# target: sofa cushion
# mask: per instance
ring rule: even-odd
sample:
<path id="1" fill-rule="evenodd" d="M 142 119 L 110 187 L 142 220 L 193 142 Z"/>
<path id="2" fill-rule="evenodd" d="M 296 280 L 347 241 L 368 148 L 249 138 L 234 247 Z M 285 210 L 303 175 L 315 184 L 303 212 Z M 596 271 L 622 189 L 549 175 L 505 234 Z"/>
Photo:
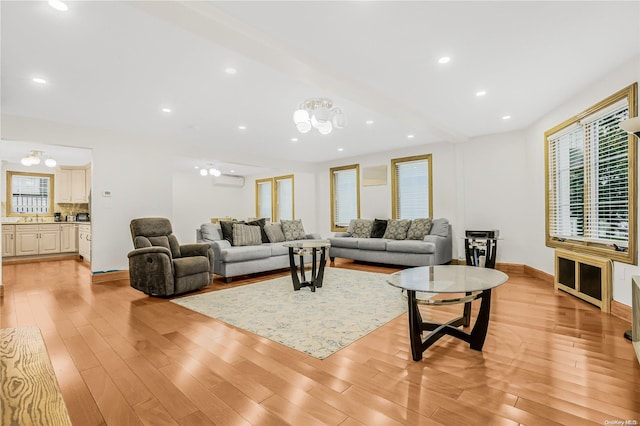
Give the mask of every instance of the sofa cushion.
<path id="1" fill-rule="evenodd" d="M 269 239 L 264 230 L 264 226 L 266 225 L 266 220 L 265 218 L 262 218 L 251 221 L 248 221 L 247 224 L 250 225 L 259 226 L 260 228 L 261 234 L 261 238 L 263 243 L 270 243 Z"/>
<path id="2" fill-rule="evenodd" d="M 176 278 L 188 276 L 200 273 L 209 271 L 209 261 L 207 257 L 203 256 L 192 256 L 182 258 L 174 259 L 174 263 L 175 275 Z"/>
<path id="3" fill-rule="evenodd" d="M 222 236 L 222 231 L 219 224 L 205 223 L 201 225 L 200 229 L 203 239 L 207 241 L 218 241 L 224 238 Z"/>
<path id="4" fill-rule="evenodd" d="M 282 243 L 270 243 L 265 245 L 271 248 L 271 256 L 277 256 L 288 255 L 289 249 L 288 247 L 284 247 Z"/>
<path id="5" fill-rule="evenodd" d="M 221 221 L 219 222 L 221 229 L 223 238 L 231 243 L 233 243 L 233 225 L 236 223 L 243 223 L 245 222 L 227 221 Z"/>
<path id="6" fill-rule="evenodd" d="M 358 240 L 358 248 L 364 250 L 386 251 L 386 247 L 387 241 L 391 241 L 393 240 L 388 240 L 377 238 L 369 238 L 365 239 Z"/>
<path id="7" fill-rule="evenodd" d="M 255 246 L 237 246 L 221 250 L 221 261 L 226 263 L 245 261 L 271 257 L 271 247 L 268 245 L 257 245 Z"/>
<path id="8" fill-rule="evenodd" d="M 431 235 L 435 235 L 443 237 L 449 236 L 449 228 L 448 230 L 449 223 L 448 219 L 444 218 L 440 218 L 438 219 L 433 219 L 431 229 L 429 233 Z"/>
<path id="9" fill-rule="evenodd" d="M 429 230 L 430 232 L 432 222 L 431 218 L 419 218 L 412 220 L 407 233 L 406 239 L 411 240 L 423 240 L 426 235 L 429 235 Z"/>
<path id="10" fill-rule="evenodd" d="M 264 230 L 268 238 L 270 243 L 285 242 L 285 237 L 280 224 L 265 224 Z"/>
<path id="11" fill-rule="evenodd" d="M 351 219 L 348 230 L 352 237 L 359 238 L 370 238 L 373 224 L 373 221 L 369 219 Z"/>
<path id="12" fill-rule="evenodd" d="M 329 238 L 332 247 L 351 248 L 357 249 L 359 241 L 361 241 L 360 239 L 348 237 L 340 237 L 338 238 Z"/>
<path id="13" fill-rule="evenodd" d="M 232 246 L 247 246 L 258 245 L 262 244 L 262 241 L 260 227 L 251 225 L 237 223 L 233 225 L 233 239 Z"/>
<path id="14" fill-rule="evenodd" d="M 387 220 L 374 219 L 372 226 L 371 234 L 370 237 L 373 238 L 382 238 L 386 230 L 387 226 Z"/>
<path id="15" fill-rule="evenodd" d="M 296 240 L 305 239 L 306 234 L 302 222 L 300 218 L 296 220 L 281 220 L 282 230 L 284 234 L 285 241 L 292 241 Z"/>
<path id="16" fill-rule="evenodd" d="M 386 230 L 383 236 L 383 238 L 387 239 L 402 240 L 406 239 L 407 231 L 411 223 L 411 221 L 407 219 L 390 219 L 387 224 Z"/>
<path id="17" fill-rule="evenodd" d="M 435 244 L 421 241 L 406 240 L 402 241 L 388 241 L 386 244 L 386 251 L 391 252 L 411 253 L 418 254 L 428 254 L 435 253 L 436 246 Z"/>

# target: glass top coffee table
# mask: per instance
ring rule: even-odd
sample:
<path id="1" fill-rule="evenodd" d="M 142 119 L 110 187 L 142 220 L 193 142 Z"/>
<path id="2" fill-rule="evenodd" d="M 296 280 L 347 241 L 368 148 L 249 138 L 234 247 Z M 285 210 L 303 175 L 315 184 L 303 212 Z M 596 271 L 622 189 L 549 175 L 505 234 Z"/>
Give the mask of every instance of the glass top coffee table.
<path id="1" fill-rule="evenodd" d="M 323 280 L 324 270 L 326 262 L 326 252 L 328 247 L 331 247 L 328 241 L 309 240 L 311 241 L 300 241 L 285 243 L 282 245 L 289 248 L 289 253 L 290 269 L 295 292 L 299 290 L 303 287 L 309 287 L 313 293 L 316 288 L 321 288 Z M 304 262 L 304 255 L 312 255 L 312 267 L 310 280 L 306 281 Z M 298 277 L 295 261 L 295 255 L 299 256 L 300 277 Z M 320 260 L 318 266 L 317 257 L 318 252 L 320 252 Z"/>
<path id="2" fill-rule="evenodd" d="M 409 330 L 413 361 L 420 361 L 425 350 L 446 334 L 470 343 L 471 349 L 481 351 L 485 341 L 489 320 L 491 296 L 491 290 L 507 281 L 508 276 L 502 272 L 492 269 L 458 265 L 440 265 L 434 266 L 411 268 L 391 274 L 387 281 L 390 285 L 406 290 L 408 302 Z M 446 323 L 424 322 L 418 308 L 418 304 L 436 305 L 446 305 L 464 303 L 463 315 Z M 470 327 L 471 301 L 482 298 L 480 309 L 472 331 L 468 333 L 457 327 Z M 445 295 L 445 298 L 431 299 L 418 299 L 415 292 L 421 292 Z M 423 331 L 430 332 L 423 341 L 422 337 Z"/>

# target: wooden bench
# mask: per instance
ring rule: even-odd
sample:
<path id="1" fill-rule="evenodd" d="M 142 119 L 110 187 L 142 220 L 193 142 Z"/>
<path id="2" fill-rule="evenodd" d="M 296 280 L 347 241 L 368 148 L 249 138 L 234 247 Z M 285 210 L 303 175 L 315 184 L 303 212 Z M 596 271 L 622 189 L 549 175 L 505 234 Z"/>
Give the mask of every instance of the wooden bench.
<path id="1" fill-rule="evenodd" d="M 0 425 L 72 425 L 40 330 L 36 327 L 24 327 L 0 329 Z"/>

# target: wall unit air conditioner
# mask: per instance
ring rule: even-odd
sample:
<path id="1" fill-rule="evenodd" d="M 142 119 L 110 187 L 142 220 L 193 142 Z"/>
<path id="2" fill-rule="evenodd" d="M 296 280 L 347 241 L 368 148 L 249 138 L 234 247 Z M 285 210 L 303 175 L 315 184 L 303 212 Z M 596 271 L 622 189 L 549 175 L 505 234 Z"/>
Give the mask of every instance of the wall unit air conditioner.
<path id="1" fill-rule="evenodd" d="M 243 187 L 245 183 L 245 178 L 241 176 L 223 175 L 225 174 L 213 178 L 213 186 L 239 187 Z"/>
<path id="2" fill-rule="evenodd" d="M 602 258 L 564 250 L 557 249 L 555 252 L 555 270 L 554 285 L 556 289 L 560 289 L 599 307 L 604 313 L 609 313 L 612 294 L 612 280 L 611 261 L 606 258 Z"/>

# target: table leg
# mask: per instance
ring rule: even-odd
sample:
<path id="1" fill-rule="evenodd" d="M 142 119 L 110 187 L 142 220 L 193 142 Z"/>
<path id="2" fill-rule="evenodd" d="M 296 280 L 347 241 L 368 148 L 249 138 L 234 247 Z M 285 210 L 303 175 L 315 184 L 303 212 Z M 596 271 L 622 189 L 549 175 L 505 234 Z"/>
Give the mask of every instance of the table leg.
<path id="1" fill-rule="evenodd" d="M 465 327 L 469 327 L 470 323 L 470 320 L 472 303 L 471 301 L 464 303 L 463 316 L 463 321 L 462 326 Z M 468 296 L 472 294 L 473 293 L 467 292 L 466 295 Z"/>
<path id="2" fill-rule="evenodd" d="M 416 299 L 415 291 L 407 290 L 408 303 L 409 330 L 412 356 L 414 361 L 420 361 L 422 358 L 423 349 L 422 340 L 422 320 Z"/>
<path id="3" fill-rule="evenodd" d="M 306 280 L 304 264 L 304 255 L 302 254 L 300 254 L 299 259 L 300 262 L 299 263 L 301 279 L 302 282 L 305 282 Z"/>
<path id="4" fill-rule="evenodd" d="M 491 289 L 487 290 L 484 290 L 482 294 L 482 299 L 480 308 L 476 322 L 471 332 L 469 341 L 471 349 L 481 351 L 483 347 L 488 329 L 489 318 L 490 314 L 491 294 Z"/>
<path id="5" fill-rule="evenodd" d="M 298 275 L 295 264 L 294 252 L 292 246 L 291 248 L 290 246 L 289 251 L 290 271 L 291 273 L 294 290 L 296 291 L 300 290 L 301 286 L 300 279 L 299 281 Z"/>
<path id="6" fill-rule="evenodd" d="M 320 266 L 319 264 L 318 274 L 316 278 L 314 283 L 316 287 L 321 288 L 323 283 L 323 278 L 326 261 L 326 247 L 321 247 Z"/>

